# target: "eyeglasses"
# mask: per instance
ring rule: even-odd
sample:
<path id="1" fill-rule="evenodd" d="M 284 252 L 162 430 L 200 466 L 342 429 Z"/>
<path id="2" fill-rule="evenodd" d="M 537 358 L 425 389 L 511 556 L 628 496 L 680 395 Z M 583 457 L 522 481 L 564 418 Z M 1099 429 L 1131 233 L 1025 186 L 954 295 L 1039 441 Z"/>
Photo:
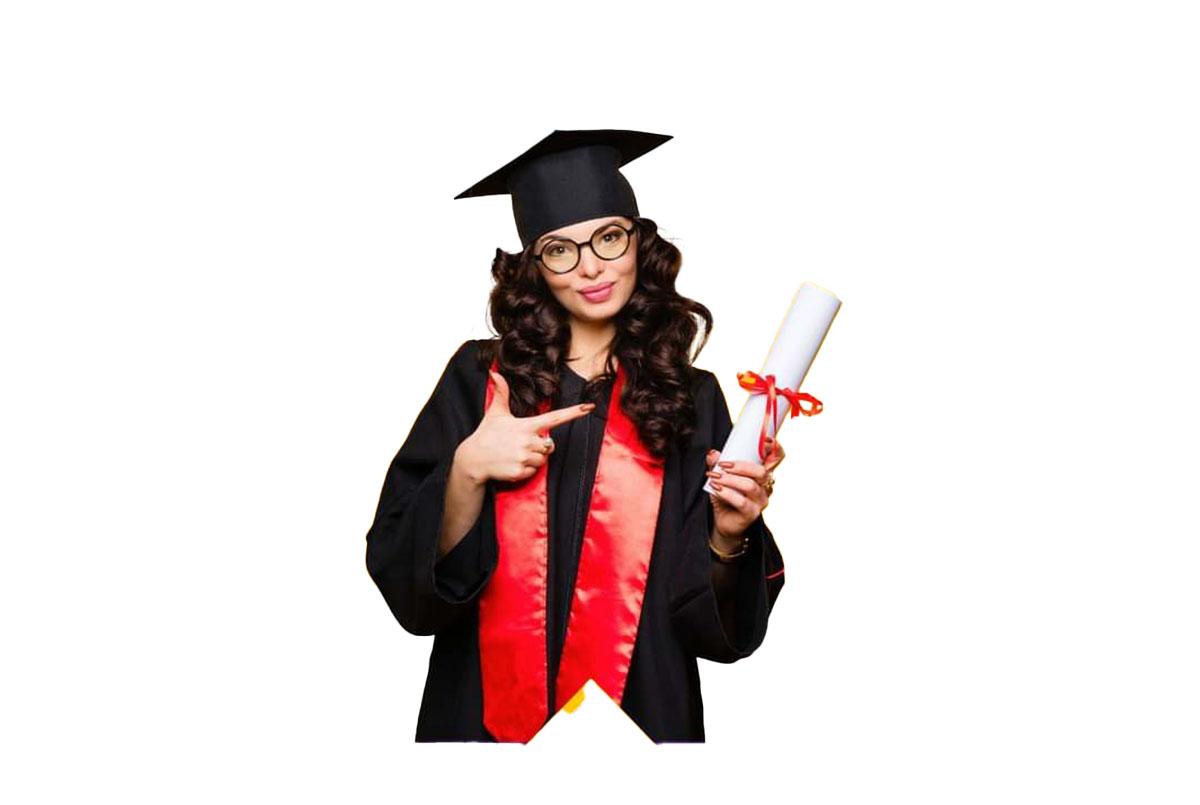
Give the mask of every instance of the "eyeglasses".
<path id="1" fill-rule="evenodd" d="M 588 245 L 598 258 L 608 261 L 622 257 L 628 249 L 634 229 L 627 229 L 617 223 L 612 222 L 597 229 L 587 241 L 581 243 L 565 238 L 556 237 L 542 246 L 535 258 L 553 273 L 560 274 L 568 273 L 576 268 L 579 262 L 582 248 Z"/>

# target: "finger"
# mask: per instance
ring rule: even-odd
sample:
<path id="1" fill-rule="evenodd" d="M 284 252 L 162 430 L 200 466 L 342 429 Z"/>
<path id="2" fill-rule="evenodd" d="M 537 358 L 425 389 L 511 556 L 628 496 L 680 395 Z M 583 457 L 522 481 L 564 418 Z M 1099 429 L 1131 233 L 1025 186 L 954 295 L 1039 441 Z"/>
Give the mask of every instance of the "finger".
<path id="1" fill-rule="evenodd" d="M 537 467 L 528 465 L 523 462 L 517 462 L 509 466 L 508 472 L 506 477 L 511 480 L 516 481 L 527 479 L 536 473 L 538 469 Z"/>
<path id="2" fill-rule="evenodd" d="M 718 459 L 720 455 L 719 451 L 711 448 L 706 455 L 706 467 L 711 470 Z"/>
<path id="3" fill-rule="evenodd" d="M 523 463 L 527 466 L 531 466 L 535 468 L 540 467 L 547 459 L 547 455 L 539 450 L 529 450 L 523 459 Z"/>
<path id="4" fill-rule="evenodd" d="M 742 493 L 735 489 L 715 482 L 713 485 L 718 499 L 729 507 L 737 511 L 745 517 L 748 522 L 752 522 L 758 515 L 759 507 Z"/>
<path id="5" fill-rule="evenodd" d="M 489 374 L 494 384 L 492 400 L 484 416 L 511 415 L 509 403 L 509 387 L 506 381 L 500 373 L 489 370 Z"/>
<path id="6" fill-rule="evenodd" d="M 526 449 L 536 452 L 544 453 L 548 450 L 553 449 L 554 441 L 549 435 L 543 435 L 535 432 L 526 444 Z"/>
<path id="7" fill-rule="evenodd" d="M 539 432 L 551 430 L 559 425 L 586 415 L 595 407 L 595 403 L 586 403 L 554 410 L 524 418 L 527 422 L 534 426 L 535 430 Z"/>
<path id="8" fill-rule="evenodd" d="M 718 466 L 723 472 L 750 477 L 756 481 L 761 482 L 766 476 L 767 470 L 763 465 L 756 462 L 751 462 L 738 460 L 734 461 L 725 461 L 723 460 L 718 462 Z"/>
<path id="9" fill-rule="evenodd" d="M 712 483 L 735 489 L 745 497 L 764 507 L 767 501 L 766 491 L 762 484 L 752 478 L 728 473 L 724 473 L 721 477 L 713 479 Z"/>
<path id="10" fill-rule="evenodd" d="M 533 476 L 539 472 L 541 468 L 541 463 L 534 454 L 529 454 L 518 463 L 512 466 L 512 474 L 515 479 L 522 480 Z"/>

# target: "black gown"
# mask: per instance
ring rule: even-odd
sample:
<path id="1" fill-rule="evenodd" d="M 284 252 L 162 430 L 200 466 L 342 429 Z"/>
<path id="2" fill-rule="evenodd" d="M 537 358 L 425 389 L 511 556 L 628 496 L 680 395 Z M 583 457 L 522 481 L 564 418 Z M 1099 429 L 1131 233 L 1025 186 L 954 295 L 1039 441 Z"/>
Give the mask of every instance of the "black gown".
<path id="1" fill-rule="evenodd" d="M 494 741 L 484 727 L 478 639 L 478 599 L 497 563 L 493 485 L 487 483 L 481 514 L 466 536 L 440 560 L 436 552 L 448 474 L 456 446 L 476 429 L 482 417 L 487 375 L 477 358 L 480 341 L 466 341 L 451 359 L 388 470 L 373 524 L 367 536 L 367 569 L 399 623 L 413 635 L 435 635 L 416 731 L 416 741 Z M 738 561 L 726 584 L 714 584 L 708 541 L 713 519 L 708 495 L 703 491 L 706 450 L 722 446 L 732 426 L 727 404 L 714 375 L 694 368 L 693 387 L 698 426 L 687 451 L 670 453 L 664 471 L 662 497 L 638 632 L 621 707 L 654 742 L 704 741 L 703 712 L 697 658 L 727 663 L 749 656 L 764 640 L 769 614 L 784 583 L 782 555 L 761 515 L 750 527 L 750 551 Z M 548 460 L 547 489 L 550 528 L 547 630 L 548 680 L 555 680 L 566 628 L 582 536 L 611 393 L 611 379 L 587 400 L 598 403 L 591 413 L 554 428 L 555 449 Z M 585 379 L 565 368 L 554 409 L 584 401 Z M 553 683 L 548 689 L 548 714 L 555 713 Z"/>

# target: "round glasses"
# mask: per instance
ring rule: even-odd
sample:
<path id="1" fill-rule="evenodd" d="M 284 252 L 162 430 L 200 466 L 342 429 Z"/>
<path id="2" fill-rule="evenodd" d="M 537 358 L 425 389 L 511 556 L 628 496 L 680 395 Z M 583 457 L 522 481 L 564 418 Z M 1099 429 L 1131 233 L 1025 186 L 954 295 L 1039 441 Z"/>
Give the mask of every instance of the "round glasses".
<path id="1" fill-rule="evenodd" d="M 598 258 L 605 260 L 614 260 L 624 256 L 629 246 L 633 229 L 627 229 L 614 222 L 598 228 L 586 242 L 579 243 L 566 238 L 556 237 L 546 242 L 534 257 L 548 269 L 557 274 L 565 274 L 575 269 L 579 262 L 582 248 L 588 245 Z"/>

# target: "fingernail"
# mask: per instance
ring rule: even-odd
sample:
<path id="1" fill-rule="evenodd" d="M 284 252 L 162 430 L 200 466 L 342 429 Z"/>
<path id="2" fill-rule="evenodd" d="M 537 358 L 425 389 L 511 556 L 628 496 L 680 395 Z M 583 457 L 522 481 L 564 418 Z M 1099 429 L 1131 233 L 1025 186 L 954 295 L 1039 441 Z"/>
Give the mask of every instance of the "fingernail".
<path id="1" fill-rule="evenodd" d="M 711 478 L 718 478 L 723 477 L 723 473 L 718 470 L 710 470 L 706 472 L 707 476 Z"/>
<path id="2" fill-rule="evenodd" d="M 718 482 L 714 481 L 709 483 L 714 489 L 719 490 L 723 489 L 723 485 Z"/>
<path id="3" fill-rule="evenodd" d="M 717 463 L 719 466 L 727 468 L 732 468 L 734 462 L 730 461 L 722 461 Z"/>

